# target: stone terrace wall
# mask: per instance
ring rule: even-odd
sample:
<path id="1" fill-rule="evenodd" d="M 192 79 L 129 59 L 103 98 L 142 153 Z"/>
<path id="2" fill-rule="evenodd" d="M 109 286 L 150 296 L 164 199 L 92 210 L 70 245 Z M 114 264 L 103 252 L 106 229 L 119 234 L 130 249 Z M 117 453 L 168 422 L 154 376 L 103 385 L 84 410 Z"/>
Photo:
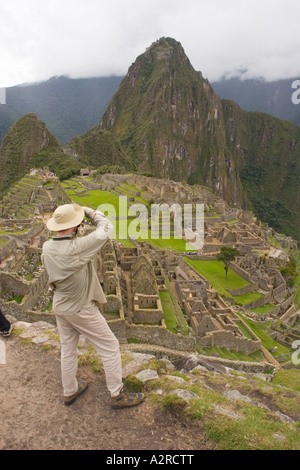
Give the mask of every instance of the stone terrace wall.
<path id="1" fill-rule="evenodd" d="M 15 239 L 10 239 L 6 244 L 2 246 L 0 250 L 0 254 L 2 258 L 2 260 L 11 255 L 17 248 L 17 243 Z"/>
<path id="2" fill-rule="evenodd" d="M 127 339 L 135 339 L 140 340 L 144 342 L 164 347 L 182 351 L 196 351 L 196 338 L 193 336 L 183 336 L 179 334 L 174 334 L 165 328 L 160 326 L 153 326 L 137 325 L 131 324 L 126 326 Z"/>
<path id="3" fill-rule="evenodd" d="M 242 338 L 235 335 L 230 331 L 221 330 L 219 331 L 214 331 L 209 333 L 205 336 L 200 338 L 199 339 L 200 344 L 205 347 L 210 347 L 225 348 L 229 350 L 241 351 L 248 355 L 257 351 L 261 348 L 261 340 L 253 340 L 243 337 Z"/>
<path id="4" fill-rule="evenodd" d="M 12 274 L 5 272 L 0 272 L 0 283 L 1 291 L 5 294 L 9 296 L 13 297 L 16 295 L 25 297 L 24 296 L 28 294 L 29 290 L 29 282 L 24 281 L 18 278 Z"/>

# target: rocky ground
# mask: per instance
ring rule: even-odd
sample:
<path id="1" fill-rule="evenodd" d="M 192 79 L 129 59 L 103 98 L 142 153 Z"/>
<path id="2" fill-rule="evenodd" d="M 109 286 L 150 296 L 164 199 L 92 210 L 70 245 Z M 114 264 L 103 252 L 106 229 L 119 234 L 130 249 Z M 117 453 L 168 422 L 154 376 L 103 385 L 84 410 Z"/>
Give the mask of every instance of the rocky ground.
<path id="1" fill-rule="evenodd" d="M 0 391 L 1 423 L 0 449 L 13 450 L 179 450 L 215 449 L 215 446 L 206 440 L 204 430 L 198 425 L 193 427 L 177 416 L 146 398 L 142 404 L 132 409 L 112 410 L 103 372 L 95 375 L 88 366 L 80 367 L 80 374 L 89 381 L 88 390 L 69 407 L 64 406 L 62 399 L 59 352 L 55 349 L 51 351 L 44 351 L 37 345 L 23 343 L 18 336 L 13 335 L 5 340 L 6 347 L 6 364 L 0 365 L 1 386 Z"/>
<path id="2" fill-rule="evenodd" d="M 146 399 L 142 404 L 131 409 L 112 410 L 103 371 L 93 372 L 90 362 L 84 361 L 79 368 L 79 374 L 90 382 L 87 391 L 68 408 L 63 403 L 60 370 L 60 344 L 55 327 L 44 322 L 29 324 L 15 321 L 13 334 L 8 338 L 0 339 L 5 348 L 5 355 L 0 355 L 0 399 L 1 419 L 0 450 L 79 450 L 120 451 L 168 451 L 184 453 L 227 448 L 239 449 L 243 448 L 300 449 L 299 423 L 300 419 L 300 391 L 294 391 L 274 385 L 260 374 L 245 375 L 232 370 L 206 368 L 198 364 L 196 355 L 179 360 L 176 368 L 168 361 L 156 361 L 153 355 L 122 349 L 123 373 L 124 379 L 133 375 L 143 382 Z M 191 398 L 197 398 L 196 414 L 201 415 L 200 419 L 184 413 L 182 403 L 188 403 Z M 222 445 L 218 445 L 207 437 L 207 423 L 215 425 Z M 180 398 L 181 402 L 172 401 L 172 406 L 163 406 L 160 399 L 174 397 Z M 82 342 L 80 352 L 81 358 L 88 356 L 88 345 Z M 244 420 L 250 410 L 257 422 Z M 228 429 L 229 441 L 224 443 L 223 427 Z"/>

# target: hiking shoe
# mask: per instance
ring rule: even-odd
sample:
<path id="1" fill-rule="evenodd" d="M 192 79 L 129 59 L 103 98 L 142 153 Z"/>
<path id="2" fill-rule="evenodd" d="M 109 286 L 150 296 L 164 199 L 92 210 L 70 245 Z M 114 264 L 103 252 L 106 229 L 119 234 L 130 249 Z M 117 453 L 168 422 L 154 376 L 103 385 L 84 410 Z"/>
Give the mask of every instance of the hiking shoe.
<path id="1" fill-rule="evenodd" d="M 13 329 L 13 325 L 11 322 L 9 330 L 5 331 L 1 331 L 0 334 L 1 336 L 8 337 L 11 335 Z"/>
<path id="2" fill-rule="evenodd" d="M 120 394 L 116 397 L 111 397 L 111 407 L 114 409 L 118 409 L 128 407 L 132 407 L 140 404 L 144 399 L 144 394 L 142 393 L 128 393 L 123 390 L 121 390 Z"/>
<path id="3" fill-rule="evenodd" d="M 83 380 L 80 380 L 78 384 L 78 389 L 76 393 L 70 396 L 66 397 L 64 397 L 64 403 L 67 407 L 68 406 L 74 403 L 77 397 L 81 394 L 87 389 L 88 385 L 88 383 Z"/>

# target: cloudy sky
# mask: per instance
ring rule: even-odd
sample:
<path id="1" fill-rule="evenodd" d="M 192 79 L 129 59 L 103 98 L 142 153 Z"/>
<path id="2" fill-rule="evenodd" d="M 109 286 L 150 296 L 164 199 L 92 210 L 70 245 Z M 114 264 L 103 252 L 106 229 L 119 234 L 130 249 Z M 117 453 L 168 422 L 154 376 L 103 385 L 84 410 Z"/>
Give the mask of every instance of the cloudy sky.
<path id="1" fill-rule="evenodd" d="M 144 50 L 162 36 L 172 37 L 181 43 L 193 66 L 212 82 L 224 75 L 242 74 L 246 78 L 263 77 L 268 81 L 283 78 L 300 78 L 300 0 L 0 0 L 0 87 L 4 87 L 44 80 L 56 75 L 67 75 L 72 78 L 113 75 L 125 75 L 129 67 Z"/>

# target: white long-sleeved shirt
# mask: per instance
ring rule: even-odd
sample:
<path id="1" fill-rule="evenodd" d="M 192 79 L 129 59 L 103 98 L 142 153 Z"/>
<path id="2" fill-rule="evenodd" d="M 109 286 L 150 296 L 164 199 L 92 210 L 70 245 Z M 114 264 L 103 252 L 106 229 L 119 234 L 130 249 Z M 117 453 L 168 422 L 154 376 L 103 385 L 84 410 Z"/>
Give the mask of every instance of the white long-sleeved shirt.
<path id="1" fill-rule="evenodd" d="M 53 310 L 56 314 L 67 315 L 71 315 L 80 311 L 83 305 L 95 299 L 100 303 L 106 303 L 106 299 L 93 264 L 92 259 L 104 244 L 114 228 L 112 224 L 104 214 L 98 211 L 85 207 L 85 215 L 96 225 L 96 229 L 88 235 L 81 237 L 74 236 L 62 237 L 54 237 L 44 243 L 42 251 L 42 262 L 48 274 L 50 286 L 54 289 L 53 300 Z"/>

